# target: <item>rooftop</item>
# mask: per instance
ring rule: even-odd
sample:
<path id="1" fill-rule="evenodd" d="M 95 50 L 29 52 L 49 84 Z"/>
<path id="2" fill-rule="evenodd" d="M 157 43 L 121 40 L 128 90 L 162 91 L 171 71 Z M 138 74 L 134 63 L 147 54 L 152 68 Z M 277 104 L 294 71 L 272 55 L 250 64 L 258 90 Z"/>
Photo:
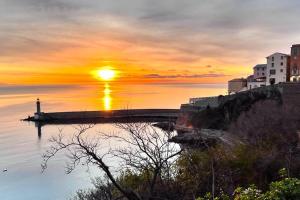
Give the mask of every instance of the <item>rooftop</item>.
<path id="1" fill-rule="evenodd" d="M 293 44 L 292 47 L 300 47 L 300 44 Z"/>
<path id="2" fill-rule="evenodd" d="M 228 82 L 235 82 L 246 81 L 246 79 L 244 78 L 235 78 L 237 79 L 233 79 Z"/>
<path id="3" fill-rule="evenodd" d="M 258 82 L 266 82 L 265 79 L 254 79 L 250 81 L 248 81 L 249 83 Z"/>
<path id="4" fill-rule="evenodd" d="M 285 56 L 290 56 L 290 55 L 278 52 L 276 52 L 266 57 L 267 58 L 276 54 L 279 54 Z"/>
<path id="5" fill-rule="evenodd" d="M 267 66 L 267 64 L 258 64 L 252 68 L 255 68 L 253 69 L 258 68 L 266 68 Z"/>

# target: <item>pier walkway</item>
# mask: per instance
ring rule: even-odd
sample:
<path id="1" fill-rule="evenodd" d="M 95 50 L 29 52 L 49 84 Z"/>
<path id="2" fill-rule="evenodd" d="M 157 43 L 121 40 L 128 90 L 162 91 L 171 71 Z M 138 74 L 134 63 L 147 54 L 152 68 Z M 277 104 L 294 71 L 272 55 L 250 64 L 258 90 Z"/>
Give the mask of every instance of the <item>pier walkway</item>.
<path id="1" fill-rule="evenodd" d="M 28 121 L 32 121 L 41 123 L 46 124 L 62 124 L 85 123 L 95 123 L 132 122 L 149 122 L 172 121 L 176 121 L 177 118 L 180 111 L 179 109 L 131 109 L 127 110 L 122 110 L 100 111 L 93 111 L 71 112 L 54 112 L 50 113 L 38 112 L 33 116 L 24 120 Z"/>

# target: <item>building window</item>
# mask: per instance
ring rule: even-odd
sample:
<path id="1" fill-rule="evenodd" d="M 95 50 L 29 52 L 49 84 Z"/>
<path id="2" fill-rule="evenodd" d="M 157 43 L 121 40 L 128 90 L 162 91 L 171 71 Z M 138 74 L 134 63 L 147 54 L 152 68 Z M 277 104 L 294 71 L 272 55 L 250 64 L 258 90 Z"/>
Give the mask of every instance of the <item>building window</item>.
<path id="1" fill-rule="evenodd" d="M 297 71 L 298 67 L 296 64 L 293 66 L 292 74 L 296 75 L 298 70 Z"/>
<path id="2" fill-rule="evenodd" d="M 283 66 L 283 62 L 281 62 L 281 66 Z"/>
<path id="3" fill-rule="evenodd" d="M 265 73 L 262 73 L 262 76 L 265 76 Z"/>
<path id="4" fill-rule="evenodd" d="M 298 53 L 297 48 L 294 48 L 293 51 L 293 56 L 297 56 Z"/>
<path id="5" fill-rule="evenodd" d="M 283 72 L 283 69 L 280 69 L 280 72 Z"/>
<path id="6" fill-rule="evenodd" d="M 275 75 L 276 74 L 276 70 L 275 69 L 271 69 L 270 71 L 270 75 Z"/>
<path id="7" fill-rule="evenodd" d="M 281 56 L 281 60 L 283 60 L 283 56 Z"/>
<path id="8" fill-rule="evenodd" d="M 274 63 L 272 63 L 271 66 L 274 67 Z"/>
<path id="9" fill-rule="evenodd" d="M 274 61 L 274 57 L 272 57 L 272 61 Z"/>

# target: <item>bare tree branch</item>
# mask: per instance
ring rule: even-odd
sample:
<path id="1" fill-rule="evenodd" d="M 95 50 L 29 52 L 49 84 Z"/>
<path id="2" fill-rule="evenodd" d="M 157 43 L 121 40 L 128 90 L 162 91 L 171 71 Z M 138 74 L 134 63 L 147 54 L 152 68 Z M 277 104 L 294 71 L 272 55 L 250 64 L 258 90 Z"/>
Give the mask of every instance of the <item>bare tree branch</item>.
<path id="1" fill-rule="evenodd" d="M 68 162 L 66 168 L 66 173 L 71 173 L 79 164 L 83 162 L 87 165 L 93 165 L 98 167 L 103 171 L 114 186 L 125 198 L 132 200 L 141 200 L 142 198 L 132 189 L 125 188 L 117 181 L 108 165 L 105 163 L 104 158 L 109 155 L 119 158 L 121 160 L 123 169 L 129 169 L 140 172 L 143 171 L 148 174 L 149 191 L 147 195 L 143 194 L 147 199 L 153 198 L 155 187 L 158 180 L 162 180 L 166 176 L 170 177 L 171 166 L 182 151 L 177 144 L 167 142 L 173 135 L 174 133 L 162 131 L 148 123 L 132 123 L 130 124 L 116 124 L 115 126 L 123 132 L 119 133 L 114 133 L 110 134 L 104 133 L 100 134 L 100 136 L 92 138 L 86 134 L 88 130 L 94 127 L 93 125 L 78 126 L 74 128 L 78 131 L 69 139 L 65 139 L 62 134 L 62 129 L 57 137 L 52 137 L 49 141 L 51 144 L 50 148 L 43 154 L 42 170 L 45 170 L 50 159 L 60 152 L 64 152 L 67 154 Z M 106 141 L 113 140 L 120 143 L 121 147 L 111 148 L 105 153 L 99 153 L 100 146 L 104 140 Z"/>

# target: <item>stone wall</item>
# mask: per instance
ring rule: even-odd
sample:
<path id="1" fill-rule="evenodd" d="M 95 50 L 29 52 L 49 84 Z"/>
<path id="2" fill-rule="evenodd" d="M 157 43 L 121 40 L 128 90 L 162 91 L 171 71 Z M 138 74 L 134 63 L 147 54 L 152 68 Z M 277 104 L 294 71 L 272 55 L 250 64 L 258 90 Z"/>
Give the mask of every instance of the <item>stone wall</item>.
<path id="1" fill-rule="evenodd" d="M 192 98 L 190 99 L 190 103 L 194 105 L 194 106 L 201 107 L 208 107 L 206 106 L 214 107 L 218 107 L 219 103 L 219 101 L 218 97 L 205 97 L 201 98 Z"/>
<path id="2" fill-rule="evenodd" d="M 287 105 L 291 105 L 295 106 L 300 107 L 300 83 L 284 83 L 279 86 L 279 90 L 281 90 L 283 103 Z"/>

